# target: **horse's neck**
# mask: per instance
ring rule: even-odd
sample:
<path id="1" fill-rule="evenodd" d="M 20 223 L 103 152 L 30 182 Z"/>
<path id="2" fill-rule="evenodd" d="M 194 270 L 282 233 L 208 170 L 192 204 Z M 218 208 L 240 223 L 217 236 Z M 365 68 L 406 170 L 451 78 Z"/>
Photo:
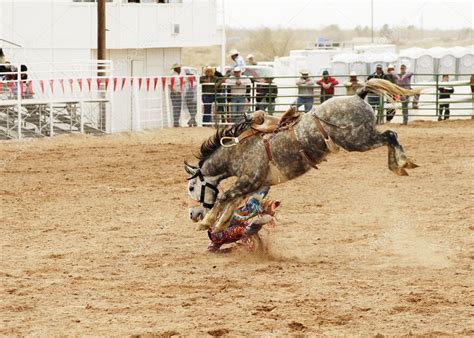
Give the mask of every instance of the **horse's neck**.
<path id="1" fill-rule="evenodd" d="M 201 171 L 205 176 L 214 177 L 218 177 L 218 181 L 219 181 L 230 176 L 228 173 L 228 164 L 231 157 L 230 148 L 221 148 L 216 151 L 206 160 L 202 166 Z"/>

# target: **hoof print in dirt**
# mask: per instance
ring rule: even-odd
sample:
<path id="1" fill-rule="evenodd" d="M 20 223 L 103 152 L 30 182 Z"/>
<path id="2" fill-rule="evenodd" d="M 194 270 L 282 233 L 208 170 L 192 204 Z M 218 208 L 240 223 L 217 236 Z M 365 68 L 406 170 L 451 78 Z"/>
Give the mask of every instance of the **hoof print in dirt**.
<path id="1" fill-rule="evenodd" d="M 288 326 L 289 328 L 294 331 L 304 331 L 308 328 L 306 326 L 301 323 L 293 321 L 288 324 Z"/>
<path id="2" fill-rule="evenodd" d="M 227 329 L 217 329 L 215 330 L 211 330 L 207 332 L 208 334 L 212 336 L 217 337 L 223 336 L 229 333 L 230 331 Z"/>

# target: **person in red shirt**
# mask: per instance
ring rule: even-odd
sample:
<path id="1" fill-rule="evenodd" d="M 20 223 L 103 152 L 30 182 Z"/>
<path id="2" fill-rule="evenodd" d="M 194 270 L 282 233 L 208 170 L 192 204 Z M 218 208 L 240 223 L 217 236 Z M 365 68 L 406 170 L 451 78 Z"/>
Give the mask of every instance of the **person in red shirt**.
<path id="1" fill-rule="evenodd" d="M 321 80 L 317 81 L 317 86 L 318 84 L 321 88 L 320 102 L 322 103 L 331 98 L 334 96 L 334 91 L 335 91 L 334 87 L 340 83 L 334 78 L 330 76 L 328 71 L 326 70 L 322 73 L 323 77 Z"/>

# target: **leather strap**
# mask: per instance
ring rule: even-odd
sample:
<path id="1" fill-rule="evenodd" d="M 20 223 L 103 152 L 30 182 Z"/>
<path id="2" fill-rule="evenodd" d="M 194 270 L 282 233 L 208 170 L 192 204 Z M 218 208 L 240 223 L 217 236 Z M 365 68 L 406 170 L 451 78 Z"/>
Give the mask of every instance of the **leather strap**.
<path id="1" fill-rule="evenodd" d="M 316 124 L 320 132 L 327 141 L 328 139 L 329 141 L 330 137 L 328 133 L 325 129 L 320 120 L 317 116 L 313 115 L 314 118 L 316 122 Z"/>
<path id="2" fill-rule="evenodd" d="M 270 141 L 267 137 L 263 137 L 263 142 L 265 150 L 265 151 L 270 162 L 273 162 L 272 154 L 271 152 L 270 145 Z"/>
<path id="3" fill-rule="evenodd" d="M 319 169 L 312 159 L 309 156 L 306 152 L 297 138 L 295 129 L 291 126 L 289 131 L 291 136 L 293 140 L 297 145 L 299 149 L 299 152 L 310 166 L 315 169 Z"/>

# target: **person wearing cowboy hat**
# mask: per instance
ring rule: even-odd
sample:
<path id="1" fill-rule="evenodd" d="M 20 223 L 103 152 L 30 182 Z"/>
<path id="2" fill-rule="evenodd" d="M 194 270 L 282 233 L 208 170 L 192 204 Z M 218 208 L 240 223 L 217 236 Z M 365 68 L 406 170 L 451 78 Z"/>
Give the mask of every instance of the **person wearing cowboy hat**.
<path id="1" fill-rule="evenodd" d="M 258 63 L 256 62 L 253 54 L 249 54 L 247 57 L 247 63 L 250 65 L 257 65 Z"/>
<path id="2" fill-rule="evenodd" d="M 173 112 L 173 127 L 180 127 L 180 118 L 182 106 L 182 96 L 180 82 L 179 78 L 182 72 L 180 63 L 174 63 L 171 68 L 172 72 L 173 71 L 171 76 L 174 77 L 174 83 L 172 87 L 170 82 L 169 86 L 170 96 L 172 104 Z"/>
<path id="3" fill-rule="evenodd" d="M 242 70 L 238 66 L 233 69 L 233 77 L 225 77 L 218 82 L 218 87 L 220 87 L 224 81 L 230 87 L 230 102 L 231 122 L 235 123 L 239 121 L 243 116 L 246 100 L 247 102 L 247 97 L 250 93 L 250 89 L 251 83 L 250 79 L 246 76 L 242 75 Z"/>
<path id="4" fill-rule="evenodd" d="M 204 69 L 204 75 L 200 77 L 200 82 L 202 86 L 202 101 L 204 106 L 203 117 L 203 123 L 208 124 L 212 121 L 212 103 L 214 103 L 216 98 L 216 86 L 219 79 L 215 74 L 213 67 L 207 65 Z"/>
<path id="5" fill-rule="evenodd" d="M 246 69 L 246 65 L 244 59 L 239 55 L 239 51 L 235 49 L 232 49 L 229 53 L 230 56 L 234 63 L 232 67 L 233 68 L 239 67 L 241 71 L 242 75 L 244 73 Z"/>
<path id="6" fill-rule="evenodd" d="M 346 95 L 351 96 L 351 95 L 355 95 L 358 89 L 362 87 L 363 85 L 357 78 L 357 73 L 354 71 L 353 70 L 350 74 L 348 82 L 347 81 L 344 85 L 346 89 Z"/>
<path id="7" fill-rule="evenodd" d="M 314 100 L 314 88 L 315 84 L 313 80 L 309 76 L 309 72 L 306 70 L 300 70 L 300 78 L 296 82 L 298 89 L 298 95 L 296 100 L 293 104 L 297 109 L 303 105 L 304 107 L 304 111 L 307 112 L 312 109 L 313 104 Z"/>

